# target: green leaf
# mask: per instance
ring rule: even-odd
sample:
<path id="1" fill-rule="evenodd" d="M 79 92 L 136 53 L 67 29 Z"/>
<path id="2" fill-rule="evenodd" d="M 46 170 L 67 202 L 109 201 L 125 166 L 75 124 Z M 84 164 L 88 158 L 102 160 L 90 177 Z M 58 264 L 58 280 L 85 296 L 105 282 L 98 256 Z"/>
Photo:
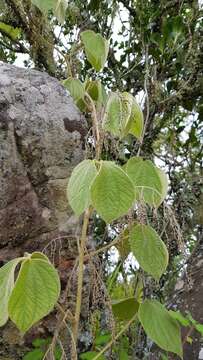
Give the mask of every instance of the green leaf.
<path id="1" fill-rule="evenodd" d="M 80 355 L 80 359 L 83 360 L 92 360 L 100 353 L 93 351 L 89 351 L 91 352 L 87 352 Z M 99 356 L 98 360 L 105 360 L 105 358 L 102 354 L 101 356 Z"/>
<path id="2" fill-rule="evenodd" d="M 163 171 L 159 169 L 149 160 L 144 160 L 139 157 L 133 157 L 128 160 L 126 167 L 126 171 L 128 175 L 134 184 L 135 188 L 136 199 L 139 201 L 143 201 L 152 206 L 158 207 L 163 201 L 167 192 L 168 185 L 167 182 L 167 178 Z"/>
<path id="3" fill-rule="evenodd" d="M 70 77 L 62 82 L 64 86 L 70 93 L 70 94 L 76 103 L 77 103 L 78 100 L 83 99 L 84 99 L 85 91 L 84 85 L 82 83 L 79 79 L 75 79 Z"/>
<path id="4" fill-rule="evenodd" d="M 129 121 L 129 128 L 128 132 L 133 135 L 137 138 L 140 139 L 142 135 L 144 122 L 143 115 L 142 111 L 140 107 L 137 103 L 135 99 L 132 95 L 128 94 L 128 95 L 132 96 L 133 100 L 132 101 L 132 106 L 131 113 Z"/>
<path id="5" fill-rule="evenodd" d="M 92 204 L 98 213 L 106 222 L 110 222 L 120 217 L 127 213 L 130 208 L 133 204 L 134 200 L 134 190 L 133 185 L 129 178 L 121 168 L 112 162 L 108 161 L 102 161 L 101 164 L 100 170 L 93 183 L 91 189 Z"/>
<path id="6" fill-rule="evenodd" d="M 9 300 L 8 308 L 9 316 L 23 334 L 34 324 L 49 313 L 53 308 L 57 301 L 60 293 L 60 282 L 58 274 L 55 268 L 51 264 L 44 260 L 34 258 L 34 259 L 31 258 L 23 261 L 19 274 Z"/>
<path id="7" fill-rule="evenodd" d="M 183 326 L 187 326 L 186 327 L 190 325 L 190 321 L 179 312 L 181 311 L 175 311 L 169 310 L 169 314 Z"/>
<path id="8" fill-rule="evenodd" d="M 46 338 L 37 338 L 33 340 L 32 345 L 37 348 L 42 347 L 43 347 L 50 344 L 52 340 L 52 338 L 50 337 Z"/>
<path id="9" fill-rule="evenodd" d="M 33 5 L 34 5 L 39 8 L 42 13 L 47 14 L 49 10 L 51 10 L 55 8 L 57 0 L 31 0 Z"/>
<path id="10" fill-rule="evenodd" d="M 105 113 L 103 121 L 103 126 L 104 130 L 111 132 L 114 135 L 120 137 L 121 135 L 121 127 L 122 113 L 122 109 L 121 98 L 118 93 L 111 93 L 107 102 Z"/>
<path id="11" fill-rule="evenodd" d="M 123 94 L 118 92 L 114 93 L 112 92 L 110 95 L 106 106 L 105 113 L 103 121 L 103 126 L 104 130 L 111 132 L 114 136 L 117 136 L 121 138 L 127 135 L 130 127 L 130 123 L 127 129 L 126 127 L 130 118 L 132 105 L 132 99 L 128 97 L 128 93 L 123 93 Z"/>
<path id="12" fill-rule="evenodd" d="M 23 360 L 43 360 L 43 358 L 45 354 L 45 352 L 40 349 L 36 349 L 26 354 L 23 358 Z"/>
<path id="13" fill-rule="evenodd" d="M 51 10 L 52 10 L 57 19 L 60 23 L 63 23 L 65 20 L 65 13 L 68 6 L 68 1 L 66 0 L 31 0 L 33 5 L 34 5 L 39 8 L 39 9 L 43 14 L 47 15 L 47 13 Z"/>
<path id="14" fill-rule="evenodd" d="M 90 191 L 91 185 L 94 179 L 97 174 L 97 172 L 94 161 L 90 160 L 85 160 L 78 164 L 74 169 L 69 180 L 67 191 L 67 194 L 69 203 L 76 215 L 80 216 L 83 212 L 86 209 L 90 206 L 91 202 L 91 196 Z"/>
<path id="15" fill-rule="evenodd" d="M 203 337 L 203 324 L 197 323 L 196 322 L 195 327 L 198 332 L 200 332 L 200 333 Z"/>
<path id="16" fill-rule="evenodd" d="M 87 83 L 85 88 L 87 92 L 91 97 L 94 101 L 96 103 L 97 107 L 103 105 L 105 105 L 107 97 L 107 95 L 105 89 L 100 80 L 90 81 L 90 79 Z"/>
<path id="17" fill-rule="evenodd" d="M 8 315 L 8 304 L 9 298 L 14 286 L 14 275 L 15 269 L 17 265 L 22 259 L 23 258 L 18 258 L 10 261 L 2 267 L 0 269 L 0 326 L 3 326 L 7 321 L 9 316 Z"/>
<path id="18" fill-rule="evenodd" d="M 111 340 L 112 336 L 112 335 L 108 333 L 109 334 L 98 335 L 95 340 L 94 343 L 97 346 L 105 345 L 107 343 Z"/>
<path id="19" fill-rule="evenodd" d="M 65 20 L 65 16 L 68 5 L 68 1 L 66 0 L 57 0 L 56 3 L 55 8 L 52 10 L 54 10 L 54 14 L 59 22 L 59 23 L 63 24 Z"/>
<path id="20" fill-rule="evenodd" d="M 133 318 L 133 316 L 137 313 L 139 308 L 139 304 L 134 297 L 129 297 L 131 298 L 126 298 L 121 300 L 117 300 L 112 302 L 112 307 L 113 313 L 115 317 L 118 321 L 128 321 Z"/>
<path id="21" fill-rule="evenodd" d="M 140 305 L 138 313 L 139 319 L 146 333 L 158 346 L 166 351 L 172 352 L 178 355 L 182 358 L 183 354 L 182 349 L 181 337 L 180 328 L 178 322 L 171 317 L 169 313 L 162 304 L 155 300 L 146 300 Z"/>
<path id="22" fill-rule="evenodd" d="M 44 254 L 40 252 L 33 252 L 31 255 L 31 259 L 39 259 L 44 260 L 49 262 L 49 261 L 48 257 Z"/>
<path id="23" fill-rule="evenodd" d="M 131 249 L 133 253 L 140 265 L 145 271 L 151 275 L 157 280 L 159 280 L 161 276 L 165 271 L 167 267 L 168 263 L 168 252 L 166 247 L 164 243 L 154 229 L 150 226 L 142 224 L 138 224 L 133 227 L 130 232 L 130 239 Z"/>
<path id="24" fill-rule="evenodd" d="M 1 32 L 6 35 L 13 40 L 16 40 L 21 34 L 21 29 L 19 28 L 15 28 L 7 24 L 4 24 L 6 23 L 0 21 L 0 32 Z"/>
<path id="25" fill-rule="evenodd" d="M 121 138 L 129 134 L 130 133 L 139 138 L 141 137 L 143 129 L 143 116 L 142 112 L 137 103 L 134 97 L 130 94 L 126 92 L 121 93 L 117 92 L 115 93 L 111 93 L 108 101 L 106 106 L 105 115 L 103 121 L 103 128 L 107 131 L 111 132 L 112 134 Z"/>
<path id="26" fill-rule="evenodd" d="M 89 62 L 94 68 L 97 72 L 98 71 L 102 70 L 106 61 L 108 55 L 109 47 L 109 42 L 100 35 L 91 30 L 86 30 L 81 33 L 81 39 L 84 45 L 85 49 L 85 53 Z"/>

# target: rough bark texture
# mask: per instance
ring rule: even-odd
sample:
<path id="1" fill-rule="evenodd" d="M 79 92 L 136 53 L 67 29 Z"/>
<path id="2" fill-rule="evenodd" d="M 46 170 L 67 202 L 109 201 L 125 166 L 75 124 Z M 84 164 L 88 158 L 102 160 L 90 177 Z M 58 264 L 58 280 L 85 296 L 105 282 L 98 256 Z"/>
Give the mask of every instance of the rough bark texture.
<path id="1" fill-rule="evenodd" d="M 184 313 L 189 311 L 194 319 L 199 323 L 203 323 L 203 238 L 202 236 L 197 245 L 188 262 L 187 273 L 184 274 L 183 278 L 178 281 L 175 288 L 175 292 L 171 302 L 171 306 L 172 305 L 176 304 L 178 309 Z M 186 328 L 183 328 L 182 336 L 184 343 L 184 360 L 194 360 L 203 359 L 203 339 L 200 334 L 200 333 L 194 330 L 190 332 L 190 329 Z M 186 340 L 187 336 L 192 337 L 194 343 L 189 344 Z"/>
<path id="2" fill-rule="evenodd" d="M 47 246 L 47 252 L 55 261 L 61 271 L 61 276 L 67 278 L 69 260 L 74 258 L 77 253 L 76 231 L 79 226 L 78 219 L 72 214 L 71 210 L 67 204 L 66 193 L 67 180 L 74 166 L 81 161 L 84 155 L 83 147 L 86 133 L 86 122 L 73 103 L 72 99 L 58 81 L 44 73 L 33 70 L 22 69 L 0 62 L 0 261 L 2 266 L 7 260 L 31 251 L 42 250 Z M 16 360 L 20 359 L 34 337 L 39 335 L 43 336 L 46 331 L 43 326 L 35 328 L 23 340 L 15 328 L 9 323 L 0 331 L 0 360 Z M 52 317 L 47 327 L 50 334 L 54 328 L 56 321 Z M 85 305 L 87 312 L 89 306 Z M 87 299 L 89 294 L 87 289 Z"/>

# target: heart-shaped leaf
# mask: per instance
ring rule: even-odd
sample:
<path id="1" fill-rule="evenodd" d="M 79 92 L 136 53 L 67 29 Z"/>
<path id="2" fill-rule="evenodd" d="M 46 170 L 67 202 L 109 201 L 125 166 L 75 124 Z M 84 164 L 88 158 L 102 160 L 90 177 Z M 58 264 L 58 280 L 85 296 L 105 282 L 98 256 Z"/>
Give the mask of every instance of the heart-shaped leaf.
<path id="1" fill-rule="evenodd" d="M 140 107 L 133 96 L 130 94 L 127 95 L 131 97 L 132 97 L 132 101 L 131 114 L 128 123 L 128 133 L 132 134 L 133 135 L 137 138 L 140 139 L 142 135 L 144 122 L 143 115 L 142 111 Z"/>
<path id="2" fill-rule="evenodd" d="M 139 306 L 138 316 L 141 323 L 147 335 L 161 348 L 167 351 L 172 352 L 178 355 L 182 358 L 183 354 L 182 349 L 180 327 L 177 321 L 172 318 L 169 313 L 162 304 L 155 300 L 146 300 Z"/>
<path id="3" fill-rule="evenodd" d="M 111 132 L 114 135 L 122 138 L 130 133 L 139 138 L 141 137 L 143 129 L 143 116 L 142 112 L 137 103 L 134 97 L 130 94 L 126 92 L 121 93 L 117 92 L 115 93 L 111 93 L 106 106 L 105 113 L 103 121 L 103 128 L 107 131 Z"/>
<path id="4" fill-rule="evenodd" d="M 86 30 L 81 33 L 81 39 L 84 45 L 86 55 L 89 62 L 95 69 L 96 71 L 100 71 L 103 68 L 107 58 L 109 49 L 109 42 L 100 35 L 91 30 Z"/>
<path id="5" fill-rule="evenodd" d="M 94 179 L 97 174 L 97 172 L 94 161 L 90 160 L 84 160 L 74 168 L 68 183 L 67 194 L 69 203 L 76 215 L 80 216 L 84 210 L 88 208 L 91 203 L 91 198 L 90 191 L 91 185 Z"/>
<path id="6" fill-rule="evenodd" d="M 10 297 L 8 307 L 9 316 L 23 334 L 33 325 L 38 321 L 45 316 L 52 310 L 58 299 L 60 292 L 60 282 L 58 274 L 55 268 L 46 260 L 39 259 L 30 257 L 22 263 L 16 282 Z"/>
<path id="7" fill-rule="evenodd" d="M 110 222 L 114 220 L 127 213 L 130 208 L 133 204 L 134 200 L 134 188 L 132 183 L 130 179 L 120 167 L 109 161 L 102 161 L 100 169 L 92 185 L 91 190 L 92 204 L 99 214 L 106 222 Z"/>
<path id="8" fill-rule="evenodd" d="M 151 275 L 157 280 L 159 280 L 161 276 L 165 271 L 167 267 L 168 263 L 168 252 L 166 247 L 164 243 L 154 229 L 150 226 L 142 224 L 139 224 L 132 227 L 130 231 L 130 239 L 131 249 L 133 253 L 140 265 L 145 271 Z"/>
<path id="9" fill-rule="evenodd" d="M 57 19 L 60 23 L 63 23 L 65 20 L 65 16 L 66 10 L 68 6 L 68 1 L 66 0 L 31 0 L 33 4 L 34 5 L 39 8 L 42 13 L 46 15 L 48 12 L 48 11 L 52 10 Z"/>
<path id="10" fill-rule="evenodd" d="M 7 321 L 9 316 L 8 315 L 8 304 L 9 298 L 14 286 L 14 275 L 15 269 L 17 265 L 22 259 L 23 258 L 18 258 L 10 261 L 2 267 L 0 269 L 0 326 L 3 326 Z"/>
<path id="11" fill-rule="evenodd" d="M 63 84 L 66 89 L 70 92 L 70 94 L 77 104 L 77 100 L 84 99 L 85 91 L 84 85 L 82 83 L 79 79 L 71 78 L 71 77 L 63 81 Z"/>
<path id="12" fill-rule="evenodd" d="M 125 170 L 128 175 L 134 184 L 135 188 L 136 199 L 139 201 L 143 201 L 152 206 L 157 207 L 162 203 L 166 195 L 168 186 L 167 179 L 166 175 L 164 174 L 162 170 L 158 169 L 150 160 L 144 160 L 140 157 L 133 157 L 128 160 Z"/>

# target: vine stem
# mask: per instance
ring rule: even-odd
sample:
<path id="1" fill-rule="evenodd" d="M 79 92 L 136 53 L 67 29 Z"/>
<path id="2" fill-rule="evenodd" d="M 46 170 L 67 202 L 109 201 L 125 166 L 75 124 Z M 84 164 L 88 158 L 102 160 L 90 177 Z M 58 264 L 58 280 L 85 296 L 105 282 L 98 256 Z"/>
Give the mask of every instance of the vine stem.
<path id="1" fill-rule="evenodd" d="M 92 119 L 94 133 L 95 141 L 96 156 L 96 160 L 99 160 L 101 151 L 100 136 L 99 121 L 98 123 L 97 111 L 94 102 L 89 94 L 86 91 L 85 95 L 89 101 L 90 102 Z"/>
<path id="2" fill-rule="evenodd" d="M 83 222 L 81 237 L 79 247 L 79 251 L 78 270 L 78 274 L 77 293 L 76 304 L 74 321 L 73 328 L 73 336 L 75 343 L 76 344 L 77 344 L 79 325 L 81 309 L 82 297 L 83 281 L 84 273 L 83 269 L 84 263 L 84 255 L 87 236 L 87 231 L 89 222 L 90 214 L 90 208 L 88 208 L 85 212 Z M 73 360 L 77 360 L 77 354 L 74 354 Z"/>
<path id="3" fill-rule="evenodd" d="M 137 314 L 135 314 L 126 324 L 119 332 L 101 351 L 92 359 L 95 360 L 99 359 L 99 357 L 107 351 L 113 344 L 129 327 L 133 322 L 137 316 Z"/>

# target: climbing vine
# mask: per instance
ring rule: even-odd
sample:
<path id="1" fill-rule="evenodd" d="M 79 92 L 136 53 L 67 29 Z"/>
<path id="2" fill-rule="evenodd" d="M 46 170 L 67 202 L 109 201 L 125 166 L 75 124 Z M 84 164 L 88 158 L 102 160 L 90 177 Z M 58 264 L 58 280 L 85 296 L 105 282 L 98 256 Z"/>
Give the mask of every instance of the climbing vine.
<path id="1" fill-rule="evenodd" d="M 134 137 L 141 145 L 143 140 L 145 131 L 144 118 L 141 108 L 134 97 L 130 93 L 117 90 L 107 94 L 104 86 L 96 74 L 102 70 L 106 62 L 109 50 L 109 41 L 91 30 L 81 31 L 79 43 L 75 45 L 75 52 L 84 50 L 83 54 L 94 71 L 94 78 L 87 78 L 83 83 L 71 74 L 71 57 L 65 57 L 67 68 L 68 78 L 63 81 L 63 85 L 70 93 L 78 107 L 83 111 L 91 115 L 92 135 L 89 140 L 93 148 L 94 156 L 87 158 L 77 165 L 73 171 L 67 185 L 67 199 L 72 209 L 77 216 L 83 216 L 83 222 L 79 245 L 77 273 L 77 294 L 75 308 L 72 321 L 72 360 L 78 359 L 77 345 L 79 334 L 85 259 L 93 254 L 87 252 L 87 236 L 90 219 L 96 213 L 107 225 L 115 222 L 122 223 L 123 234 L 107 245 L 108 249 L 113 246 L 127 246 L 138 262 L 141 269 L 152 277 L 157 283 L 166 270 L 168 263 L 168 250 L 160 235 L 149 223 L 147 216 L 147 209 L 156 211 L 164 201 L 167 195 L 168 187 L 168 180 L 166 174 L 150 160 L 145 159 L 139 156 L 140 151 L 123 164 L 118 163 L 112 159 L 108 160 L 104 157 L 103 150 L 105 139 L 109 135 L 119 142 L 125 142 L 126 137 Z M 23 334 L 51 311 L 57 303 L 60 295 L 60 281 L 57 271 L 46 256 L 42 253 L 35 252 L 10 261 L 0 269 L 0 326 L 5 325 L 9 317 Z M 168 311 L 164 305 L 156 300 L 145 296 L 143 283 L 137 297 L 132 296 L 112 304 L 113 313 L 121 317 L 124 324 L 116 335 L 110 337 L 103 348 L 96 352 L 92 351 L 82 355 L 80 359 L 103 359 L 103 355 L 126 331 L 135 322 L 139 322 L 148 337 L 167 353 L 171 352 L 177 354 L 181 359 L 183 355 L 180 326 L 195 326 L 198 331 L 202 332 L 202 328 L 190 318 L 185 318 L 178 312 Z M 66 1 L 43 1 L 31 0 L 45 15 L 51 9 L 59 21 L 63 22 L 66 5 Z M 93 252 L 94 256 L 106 250 L 105 244 L 101 244 L 101 248 Z M 138 214 L 137 219 L 132 219 L 131 213 L 136 210 Z M 18 275 L 15 281 L 16 268 Z"/>

